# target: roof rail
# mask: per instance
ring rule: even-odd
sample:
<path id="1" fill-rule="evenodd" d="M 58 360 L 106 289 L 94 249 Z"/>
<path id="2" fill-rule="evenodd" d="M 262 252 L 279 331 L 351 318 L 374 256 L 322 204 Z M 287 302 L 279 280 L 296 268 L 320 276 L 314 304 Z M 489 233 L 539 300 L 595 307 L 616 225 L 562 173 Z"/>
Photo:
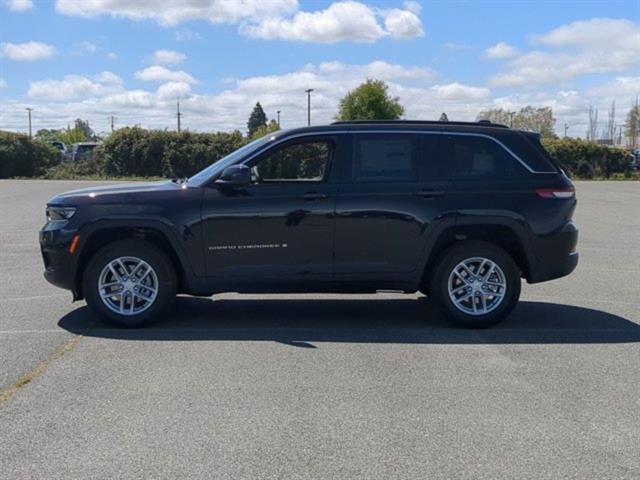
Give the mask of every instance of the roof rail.
<path id="1" fill-rule="evenodd" d="M 400 125 L 404 124 L 415 125 L 448 125 L 471 126 L 487 126 L 501 128 L 509 128 L 508 126 L 501 124 L 493 123 L 488 120 L 480 120 L 476 122 L 462 121 L 445 121 L 423 120 L 352 120 L 348 121 L 337 121 L 332 123 L 332 125 L 345 125 L 354 124 L 358 125 L 367 124 L 396 124 Z"/>

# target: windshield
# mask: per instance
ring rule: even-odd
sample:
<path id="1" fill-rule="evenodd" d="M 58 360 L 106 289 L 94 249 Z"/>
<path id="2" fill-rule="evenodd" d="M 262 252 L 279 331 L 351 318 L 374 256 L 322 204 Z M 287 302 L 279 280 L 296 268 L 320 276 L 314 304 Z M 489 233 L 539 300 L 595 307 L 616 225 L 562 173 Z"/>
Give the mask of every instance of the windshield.
<path id="1" fill-rule="evenodd" d="M 215 162 L 188 179 L 188 182 L 194 186 L 201 186 L 208 180 L 222 171 L 228 166 L 233 164 L 246 155 L 268 143 L 275 138 L 272 133 L 253 141 Z"/>

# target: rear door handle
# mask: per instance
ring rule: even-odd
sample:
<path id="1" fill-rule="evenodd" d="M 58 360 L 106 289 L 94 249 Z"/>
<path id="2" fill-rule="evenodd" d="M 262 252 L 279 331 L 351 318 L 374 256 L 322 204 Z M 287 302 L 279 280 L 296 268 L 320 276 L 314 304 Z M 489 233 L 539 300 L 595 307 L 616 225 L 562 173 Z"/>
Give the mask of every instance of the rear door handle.
<path id="1" fill-rule="evenodd" d="M 432 198 L 441 197 L 445 195 L 445 191 L 426 190 L 422 190 L 417 193 L 417 195 L 422 197 L 425 198 Z"/>
<path id="2" fill-rule="evenodd" d="M 304 194 L 299 197 L 300 198 L 307 201 L 313 201 L 325 199 L 327 198 L 327 195 L 325 194 L 313 192 L 309 192 Z"/>

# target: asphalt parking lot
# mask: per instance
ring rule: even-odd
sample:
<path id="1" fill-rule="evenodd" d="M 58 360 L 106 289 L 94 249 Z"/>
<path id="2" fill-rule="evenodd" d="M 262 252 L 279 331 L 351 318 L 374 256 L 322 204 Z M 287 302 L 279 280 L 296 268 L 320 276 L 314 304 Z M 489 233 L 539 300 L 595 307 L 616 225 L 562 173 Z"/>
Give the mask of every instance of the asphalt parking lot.
<path id="1" fill-rule="evenodd" d="M 36 235 L 44 220 L 44 203 L 55 193 L 92 184 L 55 181 L 0 181 L 0 204 L 4 207 L 0 231 L 0 479 L 202 478 L 397 479 L 454 478 L 580 478 L 640 478 L 640 188 L 639 182 L 579 182 L 576 220 L 581 230 L 581 262 L 572 276 L 545 284 L 524 286 L 521 303 L 508 321 L 491 330 L 470 331 L 451 328 L 421 296 L 391 295 L 350 296 L 328 295 L 247 296 L 228 294 L 206 299 L 179 298 L 171 314 L 151 328 L 133 331 L 111 329 L 94 320 L 83 302 L 71 303 L 69 294 L 44 282 Z"/>

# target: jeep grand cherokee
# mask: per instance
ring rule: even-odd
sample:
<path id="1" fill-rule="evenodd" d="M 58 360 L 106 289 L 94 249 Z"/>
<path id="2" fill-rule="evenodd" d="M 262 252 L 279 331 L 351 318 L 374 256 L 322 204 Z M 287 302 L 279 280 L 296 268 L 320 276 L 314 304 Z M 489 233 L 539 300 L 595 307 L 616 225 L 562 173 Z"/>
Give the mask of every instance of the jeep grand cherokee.
<path id="1" fill-rule="evenodd" d="M 531 284 L 554 279 L 572 273 L 579 259 L 576 250 L 578 231 L 571 218 L 576 205 L 574 185 L 547 155 L 537 135 L 486 122 L 377 121 L 373 122 L 349 122 L 277 132 L 244 146 L 186 180 L 87 188 L 54 196 L 47 204 L 47 223 L 39 233 L 46 278 L 55 285 L 71 290 L 75 299 L 84 299 L 98 316 L 114 324 L 131 327 L 146 324 L 169 306 L 176 293 L 206 296 L 221 292 L 321 292 L 366 293 L 388 290 L 428 295 L 452 321 L 465 326 L 486 327 L 507 317 L 519 299 L 522 277 Z"/>

